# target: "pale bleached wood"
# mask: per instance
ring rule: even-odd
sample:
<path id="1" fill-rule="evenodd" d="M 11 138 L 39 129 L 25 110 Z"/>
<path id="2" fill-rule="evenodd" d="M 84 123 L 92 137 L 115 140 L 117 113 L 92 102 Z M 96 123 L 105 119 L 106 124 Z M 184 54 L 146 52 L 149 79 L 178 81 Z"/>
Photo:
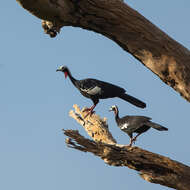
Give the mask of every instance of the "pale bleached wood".
<path id="1" fill-rule="evenodd" d="M 83 110 L 85 109 L 80 110 L 79 106 L 75 104 L 74 106 L 73 106 L 75 110 L 71 110 L 69 113 L 70 116 L 74 119 L 84 128 L 87 133 L 94 141 L 98 141 L 110 144 L 115 144 L 116 142 L 112 135 L 109 131 L 108 127 L 107 120 L 106 118 L 101 119 L 97 114 L 92 114 L 90 117 L 90 115 L 85 118 L 87 112 Z"/>

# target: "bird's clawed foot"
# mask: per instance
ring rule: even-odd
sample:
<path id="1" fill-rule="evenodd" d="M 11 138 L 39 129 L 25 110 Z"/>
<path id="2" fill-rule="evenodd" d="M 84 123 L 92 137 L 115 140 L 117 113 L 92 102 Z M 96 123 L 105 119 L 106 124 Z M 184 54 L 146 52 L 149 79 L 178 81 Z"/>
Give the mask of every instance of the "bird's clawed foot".
<path id="1" fill-rule="evenodd" d="M 90 117 L 95 111 L 92 110 L 94 109 L 96 105 L 93 105 L 93 106 L 89 108 L 86 108 L 82 111 L 88 112 L 86 116 L 85 114 L 84 120 L 90 113 Z"/>
<path id="2" fill-rule="evenodd" d="M 128 146 L 130 146 L 131 147 L 133 143 L 134 145 L 137 139 L 137 136 L 135 136 L 135 137 L 130 139 L 130 142 Z"/>
<path id="3" fill-rule="evenodd" d="M 90 116 L 94 113 L 96 112 L 91 109 L 93 108 L 87 108 L 82 111 L 87 112 L 89 112 L 84 116 L 84 120 L 89 114 Z"/>

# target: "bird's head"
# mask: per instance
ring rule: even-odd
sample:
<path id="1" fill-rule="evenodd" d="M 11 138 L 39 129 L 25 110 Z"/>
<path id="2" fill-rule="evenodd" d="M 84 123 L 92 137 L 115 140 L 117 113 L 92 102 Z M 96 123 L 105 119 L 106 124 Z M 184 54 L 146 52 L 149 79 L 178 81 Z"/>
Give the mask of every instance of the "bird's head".
<path id="1" fill-rule="evenodd" d="M 67 67 L 65 66 L 61 66 L 55 71 L 58 72 L 59 71 L 64 72 L 65 76 L 65 78 L 67 78 L 69 71 Z"/>
<path id="2" fill-rule="evenodd" d="M 114 111 L 115 114 L 119 113 L 118 112 L 118 107 L 115 105 L 114 105 L 110 107 L 109 111 Z"/>

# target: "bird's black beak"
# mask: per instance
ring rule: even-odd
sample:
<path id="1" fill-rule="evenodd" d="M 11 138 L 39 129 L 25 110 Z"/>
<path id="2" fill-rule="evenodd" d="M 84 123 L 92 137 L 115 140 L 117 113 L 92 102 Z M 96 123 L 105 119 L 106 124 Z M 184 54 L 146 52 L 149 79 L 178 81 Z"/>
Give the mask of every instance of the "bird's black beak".
<path id="1" fill-rule="evenodd" d="M 61 71 L 60 69 L 57 69 L 56 72 Z"/>

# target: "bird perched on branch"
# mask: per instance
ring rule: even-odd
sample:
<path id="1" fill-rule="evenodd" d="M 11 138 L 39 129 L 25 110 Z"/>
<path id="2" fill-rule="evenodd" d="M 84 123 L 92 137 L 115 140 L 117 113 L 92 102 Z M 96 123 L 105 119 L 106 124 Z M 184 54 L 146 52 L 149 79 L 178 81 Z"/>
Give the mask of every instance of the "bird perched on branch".
<path id="1" fill-rule="evenodd" d="M 121 118 L 119 116 L 119 111 L 117 106 L 115 105 L 108 110 L 110 111 L 114 111 L 115 117 L 116 122 L 119 128 L 123 131 L 128 134 L 130 138 L 130 142 L 129 146 L 132 146 L 132 143 L 136 141 L 137 137 L 148 130 L 152 127 L 153 128 L 160 131 L 165 131 L 169 130 L 167 128 L 160 125 L 151 121 L 150 122 L 151 118 L 143 116 L 125 116 Z M 137 134 L 133 139 L 133 133 L 137 133 Z"/>
<path id="2" fill-rule="evenodd" d="M 66 66 L 61 66 L 55 71 L 59 71 L 64 72 L 65 76 L 66 79 L 68 75 L 69 77 L 74 86 L 79 90 L 82 95 L 86 97 L 91 99 L 93 101 L 94 105 L 89 108 L 88 108 L 84 111 L 89 111 L 87 115 L 86 116 L 93 113 L 93 110 L 98 103 L 99 101 L 99 99 L 103 99 L 110 98 L 118 97 L 136 106 L 141 108 L 145 108 L 146 106 L 147 105 L 143 102 L 134 97 L 127 94 L 126 94 L 124 89 L 118 86 L 105 82 L 99 80 L 93 79 L 90 78 L 81 80 L 77 80 L 72 76 L 70 71 L 69 70 Z"/>

